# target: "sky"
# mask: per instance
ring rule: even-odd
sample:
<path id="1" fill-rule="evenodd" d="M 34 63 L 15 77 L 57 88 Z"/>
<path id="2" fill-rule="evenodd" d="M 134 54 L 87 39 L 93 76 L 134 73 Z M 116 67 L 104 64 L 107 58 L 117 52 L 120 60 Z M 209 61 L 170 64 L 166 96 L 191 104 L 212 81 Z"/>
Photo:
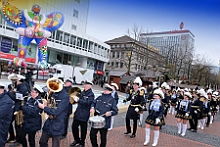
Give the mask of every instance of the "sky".
<path id="1" fill-rule="evenodd" d="M 135 25 L 142 29 L 146 32 L 158 32 L 163 31 L 178 30 L 179 26 L 182 21 L 184 22 L 184 29 L 190 30 L 195 36 L 195 54 L 199 54 L 207 57 L 207 60 L 211 60 L 212 65 L 218 66 L 220 58 L 220 0 L 90 0 L 90 5 L 88 15 L 87 30 L 87 34 L 96 38 L 104 42 L 124 35 L 128 35 L 127 30 L 132 30 L 132 27 Z"/>

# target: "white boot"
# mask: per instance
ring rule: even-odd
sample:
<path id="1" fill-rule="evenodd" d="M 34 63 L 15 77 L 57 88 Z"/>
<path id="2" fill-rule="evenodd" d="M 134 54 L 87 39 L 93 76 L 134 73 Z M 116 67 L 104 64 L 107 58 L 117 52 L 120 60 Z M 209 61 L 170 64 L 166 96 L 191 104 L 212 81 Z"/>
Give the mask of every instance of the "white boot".
<path id="1" fill-rule="evenodd" d="M 146 133 L 144 145 L 145 146 L 149 143 L 150 137 L 150 128 L 145 128 L 145 133 Z"/>
<path id="2" fill-rule="evenodd" d="M 204 128 L 205 123 L 206 119 L 205 118 L 203 119 L 202 120 L 201 130 L 205 129 Z"/>
<path id="3" fill-rule="evenodd" d="M 213 122 L 213 115 L 211 115 L 210 118 L 210 124 L 214 123 Z"/>
<path id="4" fill-rule="evenodd" d="M 143 114 L 140 114 L 139 125 L 140 126 L 142 126 L 143 116 Z"/>
<path id="5" fill-rule="evenodd" d="M 176 108 L 172 107 L 172 115 L 176 114 L 175 113 L 175 109 Z"/>
<path id="6" fill-rule="evenodd" d="M 111 121 L 110 128 L 107 130 L 112 130 L 113 128 L 114 120 L 114 116 L 111 117 Z"/>
<path id="7" fill-rule="evenodd" d="M 201 119 L 199 119 L 198 122 L 198 128 L 201 128 Z"/>
<path id="8" fill-rule="evenodd" d="M 172 106 L 170 106 L 168 114 L 169 113 L 170 114 L 172 110 Z"/>
<path id="9" fill-rule="evenodd" d="M 183 124 L 182 127 L 182 132 L 181 136 L 185 136 L 187 127 L 187 124 Z"/>
<path id="10" fill-rule="evenodd" d="M 159 130 L 155 130 L 154 133 L 154 140 L 152 146 L 156 146 L 158 144 L 159 134 Z"/>
<path id="11" fill-rule="evenodd" d="M 181 132 L 181 123 L 179 123 L 177 122 L 178 134 L 182 133 Z"/>

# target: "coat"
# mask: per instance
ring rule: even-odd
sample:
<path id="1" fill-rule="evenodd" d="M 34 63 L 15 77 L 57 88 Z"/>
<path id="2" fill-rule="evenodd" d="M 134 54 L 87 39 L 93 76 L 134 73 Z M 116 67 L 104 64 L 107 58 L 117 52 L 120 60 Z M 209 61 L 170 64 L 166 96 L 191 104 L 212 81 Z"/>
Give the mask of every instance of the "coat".
<path id="1" fill-rule="evenodd" d="M 110 128 L 111 121 L 111 117 L 112 116 L 117 115 L 118 113 L 117 109 L 116 102 L 112 96 L 110 95 L 112 94 L 106 94 L 102 93 L 102 95 L 96 98 L 93 102 L 91 106 L 93 108 L 94 108 L 98 115 L 102 115 L 109 111 L 111 111 L 111 116 L 106 117 L 105 115 L 103 116 L 105 119 L 106 124 L 105 124 L 104 128 Z"/>
<path id="2" fill-rule="evenodd" d="M 91 88 L 90 89 L 86 91 L 84 90 L 83 90 L 81 95 L 83 96 L 79 99 L 78 104 L 78 105 L 74 114 L 74 119 L 79 121 L 86 122 L 87 122 L 90 116 L 90 110 L 92 103 L 93 102 L 95 97 L 93 92 Z"/>
<path id="3" fill-rule="evenodd" d="M 14 107 L 14 103 L 7 93 L 4 93 L 0 94 L 0 131 L 1 129 L 0 134 L 0 147 L 4 147 L 6 143 L 8 135 L 9 128 L 12 118 Z"/>
<path id="4" fill-rule="evenodd" d="M 52 96 L 56 101 L 57 107 L 56 109 L 54 108 L 45 107 L 43 111 L 49 115 L 52 115 L 56 117 L 53 119 L 48 118 L 45 122 L 43 127 L 43 131 L 47 132 L 47 134 L 54 136 L 56 136 L 63 135 L 65 131 L 65 119 L 66 121 L 69 105 L 69 96 L 65 89 L 63 89 L 59 92 L 53 93 Z"/>

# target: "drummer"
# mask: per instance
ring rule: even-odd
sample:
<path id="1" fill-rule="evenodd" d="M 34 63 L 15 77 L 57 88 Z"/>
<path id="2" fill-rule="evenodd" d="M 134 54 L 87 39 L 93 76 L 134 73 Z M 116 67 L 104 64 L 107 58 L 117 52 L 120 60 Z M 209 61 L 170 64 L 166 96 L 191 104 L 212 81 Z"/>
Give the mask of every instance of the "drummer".
<path id="1" fill-rule="evenodd" d="M 101 142 L 100 147 L 106 147 L 107 141 L 107 136 L 108 128 L 110 128 L 111 118 L 111 116 L 117 115 L 118 111 L 117 110 L 116 102 L 112 96 L 111 95 L 113 88 L 108 84 L 107 83 L 104 87 L 104 91 L 101 96 L 97 97 L 93 102 L 90 111 L 90 113 L 95 115 L 102 116 L 105 118 L 105 126 L 102 128 L 93 128 L 92 126 L 90 133 L 90 139 L 93 147 L 98 147 L 97 138 L 97 134 L 99 130 L 101 137 Z"/>

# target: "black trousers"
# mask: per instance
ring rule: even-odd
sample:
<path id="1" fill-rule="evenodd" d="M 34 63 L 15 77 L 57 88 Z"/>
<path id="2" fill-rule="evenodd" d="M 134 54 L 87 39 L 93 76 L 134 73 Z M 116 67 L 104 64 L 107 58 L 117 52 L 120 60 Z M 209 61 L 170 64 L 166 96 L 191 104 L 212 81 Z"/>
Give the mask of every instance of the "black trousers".
<path id="1" fill-rule="evenodd" d="M 71 115 L 68 115 L 65 121 L 65 131 L 63 135 L 64 136 L 66 136 L 68 132 L 69 117 Z"/>
<path id="2" fill-rule="evenodd" d="M 197 130 L 198 118 L 194 116 L 192 116 L 192 119 L 189 119 L 190 127 L 192 129 Z"/>
<path id="3" fill-rule="evenodd" d="M 137 125 L 138 119 L 133 119 L 133 133 L 131 134 L 136 135 L 137 127 Z M 127 132 L 131 133 L 130 119 L 128 118 L 126 118 L 126 128 Z"/>
<path id="4" fill-rule="evenodd" d="M 97 129 L 91 128 L 90 135 L 90 139 L 93 147 L 98 147 L 97 139 L 97 135 L 98 131 L 100 132 L 101 142 L 100 147 L 106 147 L 107 141 L 107 135 L 108 129 L 107 128 Z"/>
<path id="5" fill-rule="evenodd" d="M 206 125 L 209 126 L 210 122 L 210 114 L 209 116 L 208 114 L 207 119 Z"/>
<path id="6" fill-rule="evenodd" d="M 15 120 L 15 116 L 13 114 L 12 120 L 10 124 L 9 131 L 9 140 L 14 140 L 15 139 L 15 135 L 14 131 L 13 122 Z"/>
<path id="7" fill-rule="evenodd" d="M 41 147 L 48 147 L 48 141 L 51 136 L 52 135 L 47 134 L 47 132 L 43 131 L 39 142 L 40 146 Z M 52 136 L 52 147 L 60 147 L 60 141 L 61 135 L 57 136 Z"/>
<path id="8" fill-rule="evenodd" d="M 28 138 L 29 146 L 31 147 L 35 147 L 35 139 L 36 131 L 30 132 L 28 132 L 24 130 L 22 130 L 20 137 L 21 142 L 22 146 L 23 147 L 29 147 L 27 145 L 26 134 L 28 134 Z"/>
<path id="9" fill-rule="evenodd" d="M 16 138 L 16 142 L 22 143 L 21 142 L 20 138 L 22 137 L 20 137 L 22 132 L 22 127 L 20 125 L 16 125 L 16 121 L 15 120 L 15 124 Z"/>
<path id="10" fill-rule="evenodd" d="M 84 146 L 87 132 L 87 127 L 88 123 L 86 122 L 84 122 L 77 120 L 74 119 L 72 125 L 72 133 L 74 138 L 76 142 L 78 142 L 82 145 Z M 79 139 L 79 127 L 80 125 L 81 132 L 81 136 Z"/>

